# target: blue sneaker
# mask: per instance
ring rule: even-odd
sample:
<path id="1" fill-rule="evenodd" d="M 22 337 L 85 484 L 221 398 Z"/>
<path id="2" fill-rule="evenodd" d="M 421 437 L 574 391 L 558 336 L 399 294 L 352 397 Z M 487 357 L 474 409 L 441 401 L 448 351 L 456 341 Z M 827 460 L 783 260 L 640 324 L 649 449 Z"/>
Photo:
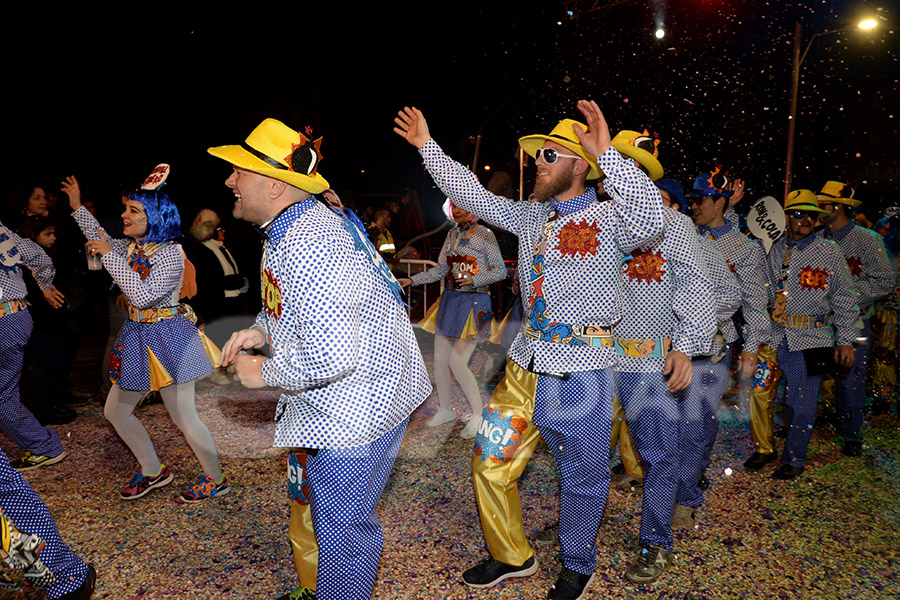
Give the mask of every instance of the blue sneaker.
<path id="1" fill-rule="evenodd" d="M 198 478 L 198 483 L 194 485 L 188 490 L 180 495 L 180 500 L 187 503 L 199 502 L 213 497 L 226 494 L 230 491 L 230 487 L 226 479 L 223 478 L 222 482 L 217 485 L 209 475 L 200 475 Z"/>

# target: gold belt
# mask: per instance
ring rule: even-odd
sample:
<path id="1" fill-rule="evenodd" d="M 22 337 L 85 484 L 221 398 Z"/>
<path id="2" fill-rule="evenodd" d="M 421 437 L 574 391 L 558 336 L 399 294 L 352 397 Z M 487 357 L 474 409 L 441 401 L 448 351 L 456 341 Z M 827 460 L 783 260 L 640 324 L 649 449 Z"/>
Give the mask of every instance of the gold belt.
<path id="1" fill-rule="evenodd" d="M 153 323 L 180 316 L 184 317 L 196 324 L 197 318 L 191 306 L 180 304 L 175 306 L 155 308 L 142 309 L 129 305 L 128 310 L 129 320 L 142 323 Z"/>
<path id="2" fill-rule="evenodd" d="M 29 305 L 27 301 L 22 299 L 18 299 L 0 303 L 0 316 L 4 316 L 10 314 L 22 311 L 28 308 Z"/>

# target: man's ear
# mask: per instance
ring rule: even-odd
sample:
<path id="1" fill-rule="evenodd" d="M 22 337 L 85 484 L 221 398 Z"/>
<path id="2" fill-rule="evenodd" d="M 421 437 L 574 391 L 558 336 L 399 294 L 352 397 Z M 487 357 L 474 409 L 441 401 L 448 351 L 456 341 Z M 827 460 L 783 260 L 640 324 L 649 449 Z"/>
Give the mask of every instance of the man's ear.
<path id="1" fill-rule="evenodd" d="M 271 177 L 267 184 L 267 194 L 270 199 L 275 200 L 280 198 L 286 191 L 288 187 L 288 184 L 280 180 Z"/>
<path id="2" fill-rule="evenodd" d="M 579 175 L 585 174 L 589 171 L 590 167 L 589 162 L 583 159 L 579 159 L 574 168 L 574 174 Z"/>

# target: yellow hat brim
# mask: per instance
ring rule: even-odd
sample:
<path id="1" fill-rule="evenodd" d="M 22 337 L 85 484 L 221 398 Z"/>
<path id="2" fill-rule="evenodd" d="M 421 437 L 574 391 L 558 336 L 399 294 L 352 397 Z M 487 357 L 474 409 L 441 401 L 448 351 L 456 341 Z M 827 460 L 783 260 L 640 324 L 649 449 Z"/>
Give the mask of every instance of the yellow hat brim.
<path id="1" fill-rule="evenodd" d="M 328 190 L 330 186 L 326 179 L 317 173 L 313 177 L 284 169 L 277 169 L 252 154 L 242 147 L 237 145 L 228 145 L 209 148 L 207 153 L 224 160 L 236 166 L 259 174 L 277 179 L 312 194 L 316 194 Z"/>
<path id="2" fill-rule="evenodd" d="M 549 141 L 561 145 L 574 153 L 589 163 L 589 171 L 586 180 L 592 180 L 597 179 L 604 176 L 604 175 L 597 162 L 597 158 L 586 151 L 580 144 L 576 144 L 562 138 L 538 134 L 534 135 L 525 136 L 519 139 L 519 144 L 526 153 L 533 158 L 535 157 L 537 150 L 543 147 L 545 143 Z"/>
<path id="3" fill-rule="evenodd" d="M 612 146 L 623 155 L 635 160 L 646 168 L 649 176 L 652 181 L 656 181 L 664 176 L 664 170 L 658 159 L 647 151 L 627 143 L 614 139 L 612 142 Z"/>
<path id="4" fill-rule="evenodd" d="M 815 196 L 818 202 L 825 202 L 835 204 L 840 204 L 847 205 L 854 208 L 859 206 L 863 203 L 859 200 L 848 198 L 844 198 L 836 197 L 828 195 L 823 195 L 819 194 Z"/>

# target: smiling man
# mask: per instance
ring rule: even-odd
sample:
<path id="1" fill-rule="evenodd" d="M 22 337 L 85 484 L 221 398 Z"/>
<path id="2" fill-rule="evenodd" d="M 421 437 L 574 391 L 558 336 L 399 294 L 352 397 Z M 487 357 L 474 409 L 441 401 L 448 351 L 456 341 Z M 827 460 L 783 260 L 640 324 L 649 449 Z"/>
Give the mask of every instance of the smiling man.
<path id="1" fill-rule="evenodd" d="M 290 538 L 301 585 L 283 599 L 354 600 L 371 597 L 384 539 L 375 508 L 389 476 L 411 413 L 431 392 L 430 381 L 402 301 L 398 284 L 362 231 L 344 215 L 312 195 L 328 190 L 328 182 L 317 172 L 321 139 L 314 141 L 273 119 L 267 119 L 240 145 L 211 148 L 209 152 L 235 166 L 225 183 L 235 194 L 234 216 L 257 225 L 266 237 L 262 269 L 263 306 L 253 327 L 234 333 L 224 347 L 222 362 L 244 387 L 274 386 L 283 390 L 276 412 L 275 447 L 293 448 L 288 465 L 288 487 L 291 498 Z M 272 358 L 244 353 L 269 344 Z"/>
<path id="2" fill-rule="evenodd" d="M 473 476 L 482 527 L 491 556 L 464 572 L 463 583 L 474 588 L 492 587 L 506 578 L 528 576 L 538 571 L 534 551 L 525 537 L 517 482 L 541 436 L 553 452 L 560 472 L 560 535 L 562 570 L 547 596 L 552 600 L 582 599 L 593 578 L 596 562 L 596 538 L 608 495 L 610 477 L 608 463 L 614 383 L 612 368 L 616 356 L 611 328 L 622 318 L 623 298 L 620 268 L 623 256 L 663 229 L 662 202 L 659 192 L 647 176 L 612 147 L 608 126 L 597 104 L 581 100 L 577 106 L 588 125 L 565 118 L 547 135 L 527 135 L 518 141 L 525 152 L 534 157 L 537 171 L 533 202 L 519 202 L 490 193 L 467 168 L 449 158 L 431 137 L 422 111 L 410 107 L 399 112 L 394 131 L 417 148 L 435 182 L 454 204 L 519 237 L 519 272 L 525 316 L 522 329 L 511 346 L 505 376 L 484 409 L 472 459 Z M 595 188 L 585 184 L 604 175 L 611 202 L 597 203 Z"/>

